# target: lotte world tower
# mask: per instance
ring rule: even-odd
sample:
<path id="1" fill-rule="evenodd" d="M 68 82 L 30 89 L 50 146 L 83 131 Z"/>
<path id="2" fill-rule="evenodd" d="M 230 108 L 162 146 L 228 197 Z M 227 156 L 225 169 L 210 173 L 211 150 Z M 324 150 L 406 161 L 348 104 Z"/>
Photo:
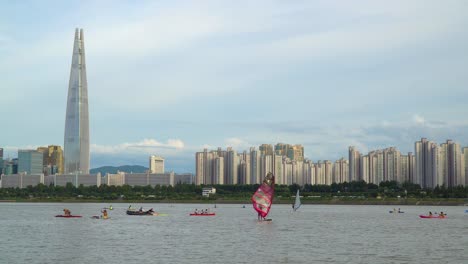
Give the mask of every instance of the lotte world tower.
<path id="1" fill-rule="evenodd" d="M 89 145 L 89 123 L 88 100 L 86 69 L 83 29 L 76 29 L 75 34 L 72 60 L 68 92 L 65 127 L 64 146 L 64 169 L 65 173 L 81 173 L 85 174 L 89 173 L 90 156 Z"/>

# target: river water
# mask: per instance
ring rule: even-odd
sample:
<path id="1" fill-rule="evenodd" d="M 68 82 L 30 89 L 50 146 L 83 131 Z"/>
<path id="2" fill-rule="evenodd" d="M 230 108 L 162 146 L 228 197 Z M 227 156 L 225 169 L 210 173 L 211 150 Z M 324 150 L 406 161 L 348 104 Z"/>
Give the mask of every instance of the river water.
<path id="1" fill-rule="evenodd" d="M 211 205 L 189 204 L 132 204 L 133 207 L 151 208 L 168 216 L 126 216 L 125 211 L 129 204 L 113 204 L 114 210 L 108 212 L 112 219 L 104 220 L 91 219 L 91 215 L 98 215 L 101 208 L 110 204 L 82 203 L 0 203 L 0 263 L 167 263 L 468 263 L 468 213 L 464 212 L 467 207 L 406 206 L 401 208 L 404 214 L 391 214 L 387 212 L 394 209 L 388 206 L 316 205 L 304 205 L 294 214 L 289 205 L 274 205 L 270 212 L 271 222 L 259 222 L 251 205 L 218 204 L 216 209 Z M 210 208 L 217 213 L 215 217 L 191 217 L 187 215 L 196 208 Z M 429 210 L 448 213 L 448 219 L 419 219 L 418 214 L 427 214 Z M 72 213 L 85 216 L 77 219 L 54 218 L 54 215 L 61 214 L 63 208 L 69 208 Z"/>

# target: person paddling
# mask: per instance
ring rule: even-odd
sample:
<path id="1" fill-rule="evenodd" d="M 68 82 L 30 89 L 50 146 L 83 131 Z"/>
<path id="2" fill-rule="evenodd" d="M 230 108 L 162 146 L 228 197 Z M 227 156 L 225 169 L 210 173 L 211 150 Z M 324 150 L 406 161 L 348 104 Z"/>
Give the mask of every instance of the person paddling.
<path id="1" fill-rule="evenodd" d="M 103 215 L 103 217 L 102 215 L 103 219 L 107 219 L 108 218 L 108 214 L 106 209 L 105 209 L 101 211 Z"/>
<path id="2" fill-rule="evenodd" d="M 71 216 L 71 211 L 70 210 L 65 208 L 66 209 L 63 209 L 65 217 L 66 216 Z"/>

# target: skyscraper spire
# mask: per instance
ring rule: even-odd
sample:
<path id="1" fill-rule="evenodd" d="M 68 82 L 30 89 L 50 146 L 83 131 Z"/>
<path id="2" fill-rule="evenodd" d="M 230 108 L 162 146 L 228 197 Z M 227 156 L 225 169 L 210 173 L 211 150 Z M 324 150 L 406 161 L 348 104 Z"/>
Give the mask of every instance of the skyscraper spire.
<path id="1" fill-rule="evenodd" d="M 65 125 L 64 148 L 65 173 L 73 173 L 78 172 L 85 173 L 89 173 L 90 154 L 89 149 L 89 124 L 88 101 L 86 70 L 85 58 L 84 39 L 83 29 L 76 28 L 75 35 L 69 84 Z"/>

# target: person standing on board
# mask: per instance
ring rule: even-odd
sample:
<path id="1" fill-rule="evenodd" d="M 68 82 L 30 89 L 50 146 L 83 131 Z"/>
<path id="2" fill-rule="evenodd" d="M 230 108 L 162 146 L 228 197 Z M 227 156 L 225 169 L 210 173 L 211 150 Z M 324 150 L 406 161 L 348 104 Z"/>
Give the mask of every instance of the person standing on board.
<path id="1" fill-rule="evenodd" d="M 259 210 L 258 212 L 258 220 L 263 220 L 264 219 L 261 214 Z M 259 209 L 262 210 L 263 208 L 263 206 L 261 205 L 259 205 Z"/>

